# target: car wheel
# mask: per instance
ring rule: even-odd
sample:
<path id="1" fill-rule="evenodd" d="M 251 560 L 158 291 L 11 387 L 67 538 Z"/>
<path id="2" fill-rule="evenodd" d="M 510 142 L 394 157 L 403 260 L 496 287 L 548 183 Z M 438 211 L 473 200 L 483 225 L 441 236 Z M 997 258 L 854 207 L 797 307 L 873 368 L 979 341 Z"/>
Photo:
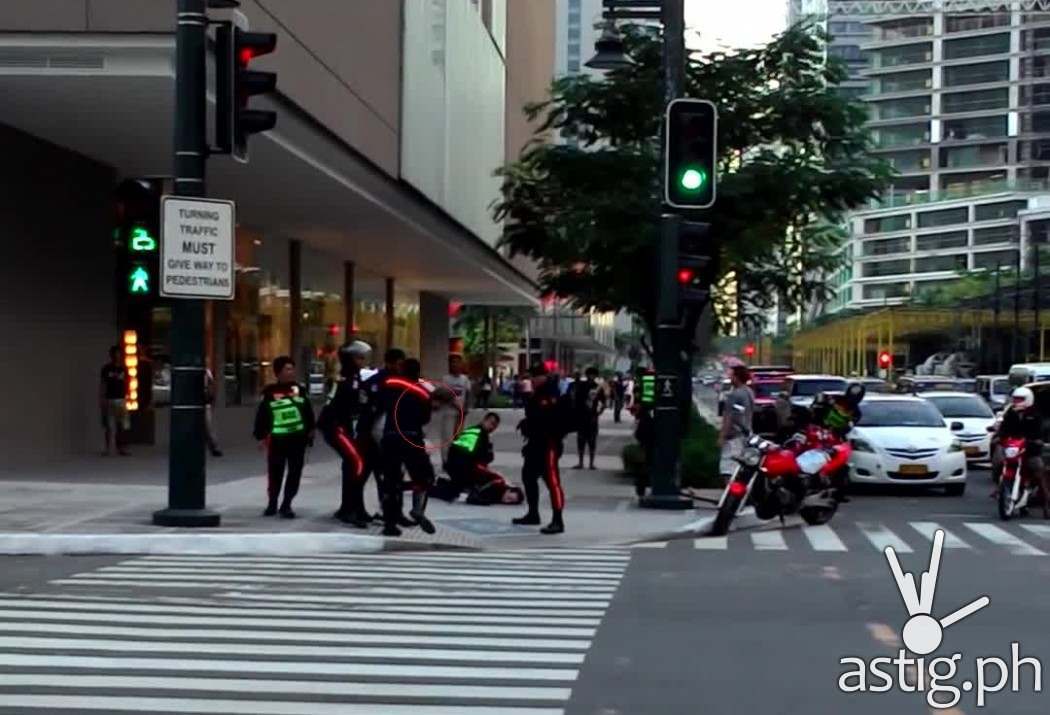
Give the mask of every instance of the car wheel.
<path id="1" fill-rule="evenodd" d="M 959 497 L 965 495 L 966 483 L 961 484 L 953 484 L 946 486 L 945 490 L 946 496 Z"/>

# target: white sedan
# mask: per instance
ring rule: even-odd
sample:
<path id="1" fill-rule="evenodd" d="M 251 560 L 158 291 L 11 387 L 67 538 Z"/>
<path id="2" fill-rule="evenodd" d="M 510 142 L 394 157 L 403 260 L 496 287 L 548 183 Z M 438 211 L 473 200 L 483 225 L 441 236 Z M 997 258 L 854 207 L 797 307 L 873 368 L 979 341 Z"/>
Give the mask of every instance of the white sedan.
<path id="1" fill-rule="evenodd" d="M 991 460 L 991 435 L 987 429 L 995 425 L 995 415 L 985 400 L 978 395 L 970 393 L 944 391 L 923 393 L 919 396 L 931 402 L 941 413 L 947 426 L 962 426 L 952 431 L 961 444 L 968 462 L 985 462 Z"/>
<path id="2" fill-rule="evenodd" d="M 871 395 L 860 404 L 861 418 L 850 434 L 853 451 L 850 461 L 850 480 L 855 484 L 905 484 L 919 486 L 944 486 L 949 495 L 962 495 L 965 491 L 967 472 L 966 456 L 959 441 L 945 423 L 944 418 L 933 404 L 921 398 L 902 395 Z"/>

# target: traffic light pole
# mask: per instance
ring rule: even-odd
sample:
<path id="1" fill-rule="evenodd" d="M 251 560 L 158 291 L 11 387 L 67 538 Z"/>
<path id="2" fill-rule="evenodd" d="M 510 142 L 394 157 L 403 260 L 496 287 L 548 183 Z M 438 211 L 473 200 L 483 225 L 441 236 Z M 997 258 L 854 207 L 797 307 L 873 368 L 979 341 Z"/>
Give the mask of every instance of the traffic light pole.
<path id="1" fill-rule="evenodd" d="M 205 508 L 204 304 L 200 299 L 173 300 L 171 333 L 172 347 L 172 374 L 169 461 L 169 508 L 153 513 L 153 523 L 164 526 L 207 527 L 220 525 L 220 514 Z M 206 62 L 208 18 L 206 11 L 207 0 L 178 0 L 176 51 L 175 166 L 175 195 L 189 197 L 204 197 L 207 154 L 206 115 L 207 66 Z"/>
<path id="2" fill-rule="evenodd" d="M 657 322 L 654 340 L 654 361 L 657 375 L 654 415 L 655 436 L 654 455 L 650 478 L 650 494 L 640 500 L 643 507 L 665 509 L 690 509 L 694 504 L 680 494 L 678 475 L 681 426 L 678 390 L 691 389 L 691 385 L 679 385 L 681 327 L 679 323 L 676 274 L 680 215 L 663 212 L 657 250 Z M 662 16 L 664 39 L 664 90 L 667 104 L 683 95 L 685 77 L 684 0 L 662 0 Z M 666 146 L 668 138 L 665 126 L 663 140 Z"/>

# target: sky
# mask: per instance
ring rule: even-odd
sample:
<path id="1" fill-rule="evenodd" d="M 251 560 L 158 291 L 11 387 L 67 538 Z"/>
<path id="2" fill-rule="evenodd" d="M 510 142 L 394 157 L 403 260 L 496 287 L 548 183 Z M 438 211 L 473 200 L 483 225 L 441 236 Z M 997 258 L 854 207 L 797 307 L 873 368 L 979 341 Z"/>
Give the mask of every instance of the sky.
<path id="1" fill-rule="evenodd" d="M 725 46 L 732 48 L 754 46 L 764 44 L 775 34 L 783 30 L 786 24 L 787 0 L 685 0 L 685 16 L 687 31 L 687 42 L 690 46 L 706 52 Z"/>

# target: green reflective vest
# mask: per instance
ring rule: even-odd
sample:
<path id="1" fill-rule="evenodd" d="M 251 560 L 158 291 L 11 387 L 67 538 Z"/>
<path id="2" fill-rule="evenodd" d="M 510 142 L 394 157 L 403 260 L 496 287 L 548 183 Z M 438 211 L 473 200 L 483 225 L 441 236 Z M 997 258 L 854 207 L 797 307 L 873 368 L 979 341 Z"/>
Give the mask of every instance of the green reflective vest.
<path id="1" fill-rule="evenodd" d="M 473 453 L 477 445 L 481 432 L 481 427 L 472 427 L 466 429 L 461 432 L 457 439 L 453 440 L 453 445 L 462 448 L 471 453 Z"/>
<path id="2" fill-rule="evenodd" d="M 272 417 L 272 426 L 271 435 L 288 435 L 302 433 L 306 430 L 300 407 L 305 401 L 302 396 L 293 396 L 269 401 L 269 407 Z"/>

